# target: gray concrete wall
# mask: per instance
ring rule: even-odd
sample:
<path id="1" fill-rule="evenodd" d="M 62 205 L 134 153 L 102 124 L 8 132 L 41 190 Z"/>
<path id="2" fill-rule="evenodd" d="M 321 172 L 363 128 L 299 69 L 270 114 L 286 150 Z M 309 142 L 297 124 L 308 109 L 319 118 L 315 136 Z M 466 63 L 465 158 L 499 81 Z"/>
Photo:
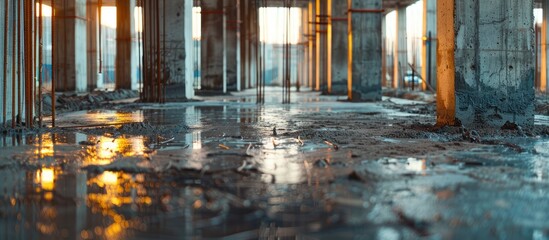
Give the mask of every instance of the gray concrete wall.
<path id="1" fill-rule="evenodd" d="M 347 78 L 348 68 L 347 60 L 348 44 L 347 27 L 348 21 L 346 20 L 347 14 L 347 2 L 337 1 L 332 1 L 332 41 L 332 94 L 339 95 L 347 95 Z"/>
<path id="2" fill-rule="evenodd" d="M 456 116 L 465 126 L 476 125 L 485 125 L 500 127 L 507 121 L 514 122 L 520 125 L 534 125 L 534 57 L 533 4 L 532 0 L 485 0 L 481 1 L 473 0 L 455 1 L 455 17 L 454 21 L 455 37 L 455 86 Z"/>
<path id="3" fill-rule="evenodd" d="M 349 13 L 350 19 L 350 31 L 352 31 L 352 49 L 349 50 L 352 57 L 351 66 L 351 70 L 348 74 L 351 79 L 352 85 L 352 92 L 349 96 L 351 101 L 381 101 L 381 25 L 382 13 Z M 355 0 L 351 7 L 354 9 L 382 9 L 382 0 Z"/>

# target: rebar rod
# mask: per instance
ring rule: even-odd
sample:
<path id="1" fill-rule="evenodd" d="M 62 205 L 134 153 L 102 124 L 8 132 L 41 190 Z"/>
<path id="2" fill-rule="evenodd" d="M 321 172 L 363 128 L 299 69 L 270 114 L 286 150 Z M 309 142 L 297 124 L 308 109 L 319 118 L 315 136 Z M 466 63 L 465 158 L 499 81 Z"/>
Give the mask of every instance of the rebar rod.
<path id="1" fill-rule="evenodd" d="M 17 33 L 16 29 L 17 27 L 16 15 L 17 13 L 17 8 L 14 3 L 13 9 L 12 22 L 12 77 L 12 86 L 11 84 L 12 90 L 12 109 L 11 107 L 12 113 L 12 128 L 15 128 L 16 124 L 16 91 L 16 72 L 15 72 L 17 61 L 16 49 Z"/>
<path id="2" fill-rule="evenodd" d="M 155 2 L 155 21 L 156 45 L 155 43 L 156 51 L 156 77 L 155 75 L 156 83 L 156 87 L 157 95 L 155 101 L 156 102 L 160 102 L 161 96 L 161 60 L 161 55 L 160 51 L 161 47 L 160 38 L 160 20 L 159 1 L 157 0 Z"/>
<path id="3" fill-rule="evenodd" d="M 21 0 L 19 0 L 17 6 L 17 122 L 21 122 L 20 121 L 22 117 L 22 106 L 21 108 L 22 102 L 22 91 L 21 87 L 22 83 L 21 70 L 22 65 L 21 50 L 21 4 L 22 6 Z"/>
<path id="4" fill-rule="evenodd" d="M 38 31 L 38 48 L 39 46 L 38 53 L 38 65 L 39 69 L 38 74 L 38 113 L 39 127 L 42 127 L 43 117 L 43 94 L 42 89 L 43 81 L 42 77 L 43 73 L 43 7 L 42 0 L 38 0 L 39 2 L 39 8 Z"/>
<path id="5" fill-rule="evenodd" d="M 3 48 L 3 90 L 2 99 L 3 97 L 2 105 L 3 127 L 6 127 L 7 109 L 7 70 L 8 64 L 7 59 L 8 51 L 7 46 L 8 48 L 8 24 L 9 6 L 8 2 L 10 1 L 5 0 L 4 9 L 4 25 Z"/>
<path id="6" fill-rule="evenodd" d="M 56 55 L 56 49 L 57 45 L 56 40 L 55 23 L 56 19 L 55 0 L 51 0 L 52 10 L 52 15 L 51 20 L 52 26 L 51 30 L 52 42 L 52 67 L 51 90 L 51 101 L 52 127 L 55 127 L 56 117 L 56 110 L 55 112 L 56 104 L 56 98 L 55 89 L 56 85 L 55 83 L 57 75 L 56 72 L 57 72 Z"/>

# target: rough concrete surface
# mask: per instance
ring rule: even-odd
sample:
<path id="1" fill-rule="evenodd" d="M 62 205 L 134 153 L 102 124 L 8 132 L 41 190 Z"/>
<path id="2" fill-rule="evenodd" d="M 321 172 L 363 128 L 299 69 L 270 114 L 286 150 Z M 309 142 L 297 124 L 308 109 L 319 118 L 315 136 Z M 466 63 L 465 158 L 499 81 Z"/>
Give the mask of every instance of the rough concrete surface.
<path id="1" fill-rule="evenodd" d="M 255 105 L 255 90 L 229 96 L 203 97 L 197 102 L 158 104 L 115 104 L 107 108 L 63 113 L 57 117 L 57 128 L 31 132 L 3 133 L 0 142 L 0 239 L 52 238 L 103 239 L 354 239 L 466 239 L 507 238 L 514 239 L 547 238 L 549 216 L 546 204 L 548 187 L 549 123 L 547 115 L 536 115 L 536 124 L 532 127 L 509 124 L 493 129 L 468 129 L 461 127 L 433 128 L 435 104 L 419 100 L 429 94 L 413 92 L 403 94 L 386 91 L 386 95 L 398 95 L 417 100 L 388 97 L 377 103 L 348 103 L 344 98 L 305 92 L 292 96 L 293 104 L 281 105 L 281 88 L 267 88 L 266 105 Z"/>

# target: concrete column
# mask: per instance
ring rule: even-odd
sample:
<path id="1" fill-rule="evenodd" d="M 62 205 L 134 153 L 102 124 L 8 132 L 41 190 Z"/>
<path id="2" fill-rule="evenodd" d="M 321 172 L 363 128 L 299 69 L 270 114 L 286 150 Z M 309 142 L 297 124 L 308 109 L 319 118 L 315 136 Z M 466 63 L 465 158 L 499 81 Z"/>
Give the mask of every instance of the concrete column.
<path id="1" fill-rule="evenodd" d="M 347 3 L 344 1 L 332 1 L 332 16 L 331 20 L 332 26 L 332 80 L 331 93 L 337 95 L 347 95 L 347 67 L 348 69 L 347 60 L 348 45 L 347 26 L 348 21 L 347 18 Z"/>
<path id="2" fill-rule="evenodd" d="M 249 1 L 241 1 L 239 6 L 241 15 L 240 34 L 240 49 L 241 47 L 240 55 L 241 63 L 240 61 L 241 74 L 240 81 L 241 89 L 245 89 L 249 88 L 248 82 L 250 77 L 249 72 L 250 63 L 248 54 L 250 45 L 249 36 L 248 38 L 249 30 L 248 9 Z"/>
<path id="3" fill-rule="evenodd" d="M 548 62 L 549 51 L 549 0 L 542 0 L 543 16 L 543 20 L 541 30 L 541 70 L 540 83 L 539 87 L 541 91 L 546 92 L 548 91 L 547 85 L 547 81 L 549 74 L 549 60 Z"/>
<path id="4" fill-rule="evenodd" d="M 202 86 L 202 90 L 212 90 L 222 92 L 226 92 L 226 85 L 227 81 L 226 76 L 226 27 L 224 5 L 223 0 L 205 0 L 200 2 L 202 3 L 202 20 L 201 24 L 202 28 L 201 60 Z"/>
<path id="5" fill-rule="evenodd" d="M 87 56 L 87 90 L 91 91 L 101 86 L 103 84 L 98 82 L 98 70 L 99 60 L 98 49 L 99 45 L 98 36 L 98 28 L 100 23 L 98 21 L 98 3 L 93 1 L 89 0 L 87 2 L 86 14 L 87 16 L 87 49 L 88 47 Z"/>
<path id="6" fill-rule="evenodd" d="M 326 75 L 327 88 L 325 92 L 326 93 L 331 94 L 332 92 L 332 67 L 333 55 L 332 48 L 333 44 L 332 39 L 333 32 L 332 19 L 333 6 L 332 5 L 332 0 L 325 0 L 326 17 L 325 20 L 327 22 L 326 29 L 326 70 L 327 70 Z M 342 2 L 337 0 L 334 2 Z"/>
<path id="7" fill-rule="evenodd" d="M 8 1 L 8 9 L 5 8 L 5 3 L 3 0 L 0 4 L 0 12 L 7 13 L 7 27 L 6 29 L 4 23 L 6 15 L 2 15 L 0 18 L 0 27 L 2 30 L 0 33 L 0 49 L 2 50 L 0 60 L 3 64 L 0 64 L 0 109 L 0 127 L 7 127 L 9 122 L 12 118 L 12 81 L 12 67 L 13 53 L 12 55 L 13 48 L 11 43 L 12 41 L 13 18 L 14 14 L 13 7 L 13 1 Z M 8 42 L 5 49 L 4 47 L 4 41 Z M 6 122 L 6 126 L 2 125 Z"/>
<path id="8" fill-rule="evenodd" d="M 423 30 L 422 53 L 422 77 L 425 81 L 423 83 L 423 90 L 427 89 L 426 83 L 427 83 L 436 89 L 436 65 L 437 61 L 436 57 L 437 53 L 436 48 L 437 28 L 436 21 L 437 17 L 436 13 L 437 9 L 437 0 L 423 0 Z"/>
<path id="9" fill-rule="evenodd" d="M 240 21 L 239 14 L 239 0 L 234 1 L 225 1 L 226 17 L 226 37 L 227 35 L 226 42 L 227 46 L 226 53 L 226 61 L 227 65 L 226 69 L 227 81 L 227 91 L 240 91 L 240 83 L 238 80 L 240 76 L 240 58 L 239 51 L 240 53 L 239 30 Z"/>
<path id="10" fill-rule="evenodd" d="M 316 19 L 316 76 L 316 86 L 315 90 L 320 91 L 327 94 L 327 29 L 327 10 L 327 0 L 316 0 L 316 9 L 315 13 Z"/>
<path id="11" fill-rule="evenodd" d="M 247 14 L 248 22 L 248 26 L 249 34 L 248 32 L 249 44 L 249 52 L 248 50 L 250 64 L 249 71 L 249 78 L 250 76 L 249 87 L 251 88 L 256 86 L 258 81 L 258 73 L 257 75 L 258 67 L 258 62 L 259 40 L 260 42 L 259 35 L 259 7 L 257 1 L 248 1 L 248 16 Z"/>
<path id="12" fill-rule="evenodd" d="M 442 125 L 449 124 L 455 124 L 457 118 L 464 126 L 483 126 L 500 127 L 507 121 L 526 126 L 531 126 L 534 122 L 534 48 L 533 13 L 533 0 L 516 1 L 512 0 L 486 0 L 482 1 L 470 0 L 440 0 L 437 9 L 438 54 L 437 117 L 437 123 Z"/>
<path id="13" fill-rule="evenodd" d="M 194 66 L 195 57 L 193 53 L 194 40 L 193 39 L 192 32 L 193 16 L 192 18 L 193 4 L 193 0 L 184 0 L 184 7 L 183 11 L 184 23 L 184 39 L 185 45 L 184 54 L 185 52 L 184 66 L 185 76 L 184 80 L 185 88 L 185 99 L 192 99 L 194 96 Z M 177 61 L 177 65 L 181 65 L 181 60 L 180 57 Z M 181 80 L 176 77 L 175 80 Z M 178 51 L 181 53 L 181 50 Z"/>
<path id="14" fill-rule="evenodd" d="M 308 47 L 309 71 L 309 86 L 312 91 L 316 89 L 316 61 L 315 57 L 316 53 L 315 44 L 316 41 L 315 26 L 313 23 L 315 19 L 314 16 L 314 4 L 312 0 L 308 4 L 308 41 L 309 49 Z"/>
<path id="15" fill-rule="evenodd" d="M 192 65 L 193 61 L 192 52 L 192 1 L 186 0 L 182 1 L 166 1 L 162 2 L 165 6 L 161 4 L 162 11 L 166 11 L 159 21 L 166 23 L 163 39 L 165 42 L 165 52 L 163 53 L 166 63 L 165 62 L 166 85 L 166 97 L 167 101 L 176 101 L 184 99 L 189 99 L 194 96 L 193 81 L 193 69 Z"/>
<path id="16" fill-rule="evenodd" d="M 87 52 L 87 44 L 86 40 L 87 36 L 86 0 L 69 0 L 65 1 L 54 1 L 54 7 L 56 16 L 53 20 L 54 36 L 54 50 L 53 48 L 54 55 L 53 70 L 55 73 L 56 91 L 71 91 L 82 92 L 86 91 L 87 83 L 87 57 L 85 53 Z"/>
<path id="17" fill-rule="evenodd" d="M 116 61 L 115 65 L 116 77 L 116 89 L 137 89 L 137 76 L 136 72 L 138 59 L 135 52 L 135 41 L 136 37 L 135 24 L 134 11 L 136 4 L 136 0 L 124 0 L 120 1 L 116 1 L 117 21 L 117 26 L 116 33 L 117 37 L 116 42 Z"/>
<path id="18" fill-rule="evenodd" d="M 382 15 L 381 11 L 377 12 L 353 12 L 353 9 L 382 9 L 382 0 L 348 0 L 349 7 L 348 20 L 349 41 L 348 56 L 348 96 L 350 101 L 377 101 L 381 100 L 381 30 L 381 23 Z"/>
<path id="19" fill-rule="evenodd" d="M 407 30 L 406 25 L 406 7 L 400 7 L 395 11 L 397 16 L 396 23 L 396 27 L 394 51 L 394 63 L 393 65 L 394 69 L 393 88 L 398 88 L 403 82 L 403 77 L 406 73 L 406 69 L 408 68 L 407 49 L 407 38 L 406 34 Z"/>
<path id="20" fill-rule="evenodd" d="M 386 38 L 387 40 L 386 25 L 386 18 L 384 15 L 382 18 L 382 68 L 381 81 L 382 87 L 387 87 L 387 45 Z"/>

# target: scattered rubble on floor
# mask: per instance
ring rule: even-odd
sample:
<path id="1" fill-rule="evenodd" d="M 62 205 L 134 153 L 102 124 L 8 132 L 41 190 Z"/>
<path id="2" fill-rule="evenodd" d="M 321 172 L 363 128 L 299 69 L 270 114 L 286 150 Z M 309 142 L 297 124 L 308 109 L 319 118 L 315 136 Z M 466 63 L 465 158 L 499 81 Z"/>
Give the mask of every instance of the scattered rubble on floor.
<path id="1" fill-rule="evenodd" d="M 541 203 L 549 200 L 543 193 L 547 188 L 549 126 L 538 124 L 529 129 L 509 123 L 497 129 L 467 129 L 461 126 L 434 127 L 434 112 L 406 110 L 434 104 L 393 99 L 379 103 L 345 104 L 325 95 L 319 101 L 287 106 L 272 104 L 263 106 L 237 101 L 213 101 L 171 104 L 167 107 L 143 104 L 116 110 L 93 110 L 59 114 L 58 128 L 23 135 L 13 132 L 0 138 L 0 215 L 5 226 L 21 221 L 20 229 L 46 238 L 63 237 L 63 233 L 100 237 L 98 233 L 119 239 L 144 238 L 207 238 L 254 239 L 261 236 L 280 238 L 330 239 L 337 237 L 389 236 L 397 239 L 438 238 L 491 238 L 502 236 L 517 239 L 530 237 L 549 220 L 549 209 Z M 32 207 L 38 209 L 31 218 L 22 212 Z M 74 219 L 87 219 L 78 225 Z"/>

